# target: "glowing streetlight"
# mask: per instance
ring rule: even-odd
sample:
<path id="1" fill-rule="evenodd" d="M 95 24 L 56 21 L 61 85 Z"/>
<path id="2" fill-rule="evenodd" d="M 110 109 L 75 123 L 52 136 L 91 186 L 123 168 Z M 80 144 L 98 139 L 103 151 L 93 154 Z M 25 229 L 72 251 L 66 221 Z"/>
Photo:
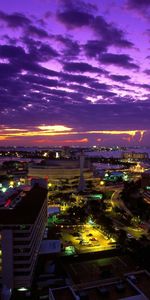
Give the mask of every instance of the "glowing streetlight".
<path id="1" fill-rule="evenodd" d="M 100 181 L 100 185 L 103 186 L 104 186 L 105 182 L 104 181 Z"/>

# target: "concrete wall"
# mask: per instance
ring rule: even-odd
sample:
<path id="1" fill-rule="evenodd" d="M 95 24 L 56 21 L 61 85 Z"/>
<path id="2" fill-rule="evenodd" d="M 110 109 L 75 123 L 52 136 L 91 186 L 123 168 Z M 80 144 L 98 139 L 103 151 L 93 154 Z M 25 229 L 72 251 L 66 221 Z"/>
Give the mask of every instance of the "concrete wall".
<path id="1" fill-rule="evenodd" d="M 2 247 L 2 278 L 3 286 L 5 286 L 8 288 L 13 288 L 13 235 L 12 230 L 3 230 L 1 231 L 2 239 L 1 243 Z"/>

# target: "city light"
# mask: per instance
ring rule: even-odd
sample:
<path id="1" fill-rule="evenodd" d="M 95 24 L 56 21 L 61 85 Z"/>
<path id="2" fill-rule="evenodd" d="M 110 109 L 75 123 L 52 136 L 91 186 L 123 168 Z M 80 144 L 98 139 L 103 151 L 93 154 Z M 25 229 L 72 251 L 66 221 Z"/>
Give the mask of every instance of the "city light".
<path id="1" fill-rule="evenodd" d="M 104 181 L 100 181 L 100 185 L 102 186 L 106 183 Z"/>
<path id="2" fill-rule="evenodd" d="M 56 159 L 58 159 L 60 157 L 59 152 L 56 152 Z"/>
<path id="3" fill-rule="evenodd" d="M 89 217 L 88 224 L 91 225 L 95 225 L 95 222 L 90 218 Z"/>
<path id="4" fill-rule="evenodd" d="M 67 255 L 71 255 L 75 254 L 75 250 L 74 246 L 69 246 L 65 247 L 65 254 Z"/>
<path id="5" fill-rule="evenodd" d="M 48 155 L 48 153 L 46 151 L 43 155 L 43 157 L 47 157 Z"/>
<path id="6" fill-rule="evenodd" d="M 14 181 L 10 181 L 9 187 L 13 187 L 14 185 Z"/>
<path id="7" fill-rule="evenodd" d="M 20 291 L 28 291 L 28 289 L 23 287 L 22 287 L 16 290 Z"/>

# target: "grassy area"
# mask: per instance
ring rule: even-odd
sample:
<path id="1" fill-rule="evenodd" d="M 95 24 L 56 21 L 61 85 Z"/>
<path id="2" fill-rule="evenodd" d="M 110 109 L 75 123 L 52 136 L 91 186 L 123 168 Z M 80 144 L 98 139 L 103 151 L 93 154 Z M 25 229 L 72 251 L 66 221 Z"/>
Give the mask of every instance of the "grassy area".
<path id="1" fill-rule="evenodd" d="M 105 192 L 105 198 L 107 199 L 111 199 L 112 195 L 114 192 L 115 191 L 111 191 L 109 190 Z"/>

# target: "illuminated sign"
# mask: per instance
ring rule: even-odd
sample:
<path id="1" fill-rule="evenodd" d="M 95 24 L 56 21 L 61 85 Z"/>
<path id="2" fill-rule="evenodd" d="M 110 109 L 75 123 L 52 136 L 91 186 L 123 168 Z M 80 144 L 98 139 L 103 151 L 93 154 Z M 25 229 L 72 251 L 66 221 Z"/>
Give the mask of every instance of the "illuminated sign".
<path id="1" fill-rule="evenodd" d="M 91 195 L 90 197 L 94 200 L 99 200 L 103 199 L 103 194 L 97 194 L 95 195 Z"/>

